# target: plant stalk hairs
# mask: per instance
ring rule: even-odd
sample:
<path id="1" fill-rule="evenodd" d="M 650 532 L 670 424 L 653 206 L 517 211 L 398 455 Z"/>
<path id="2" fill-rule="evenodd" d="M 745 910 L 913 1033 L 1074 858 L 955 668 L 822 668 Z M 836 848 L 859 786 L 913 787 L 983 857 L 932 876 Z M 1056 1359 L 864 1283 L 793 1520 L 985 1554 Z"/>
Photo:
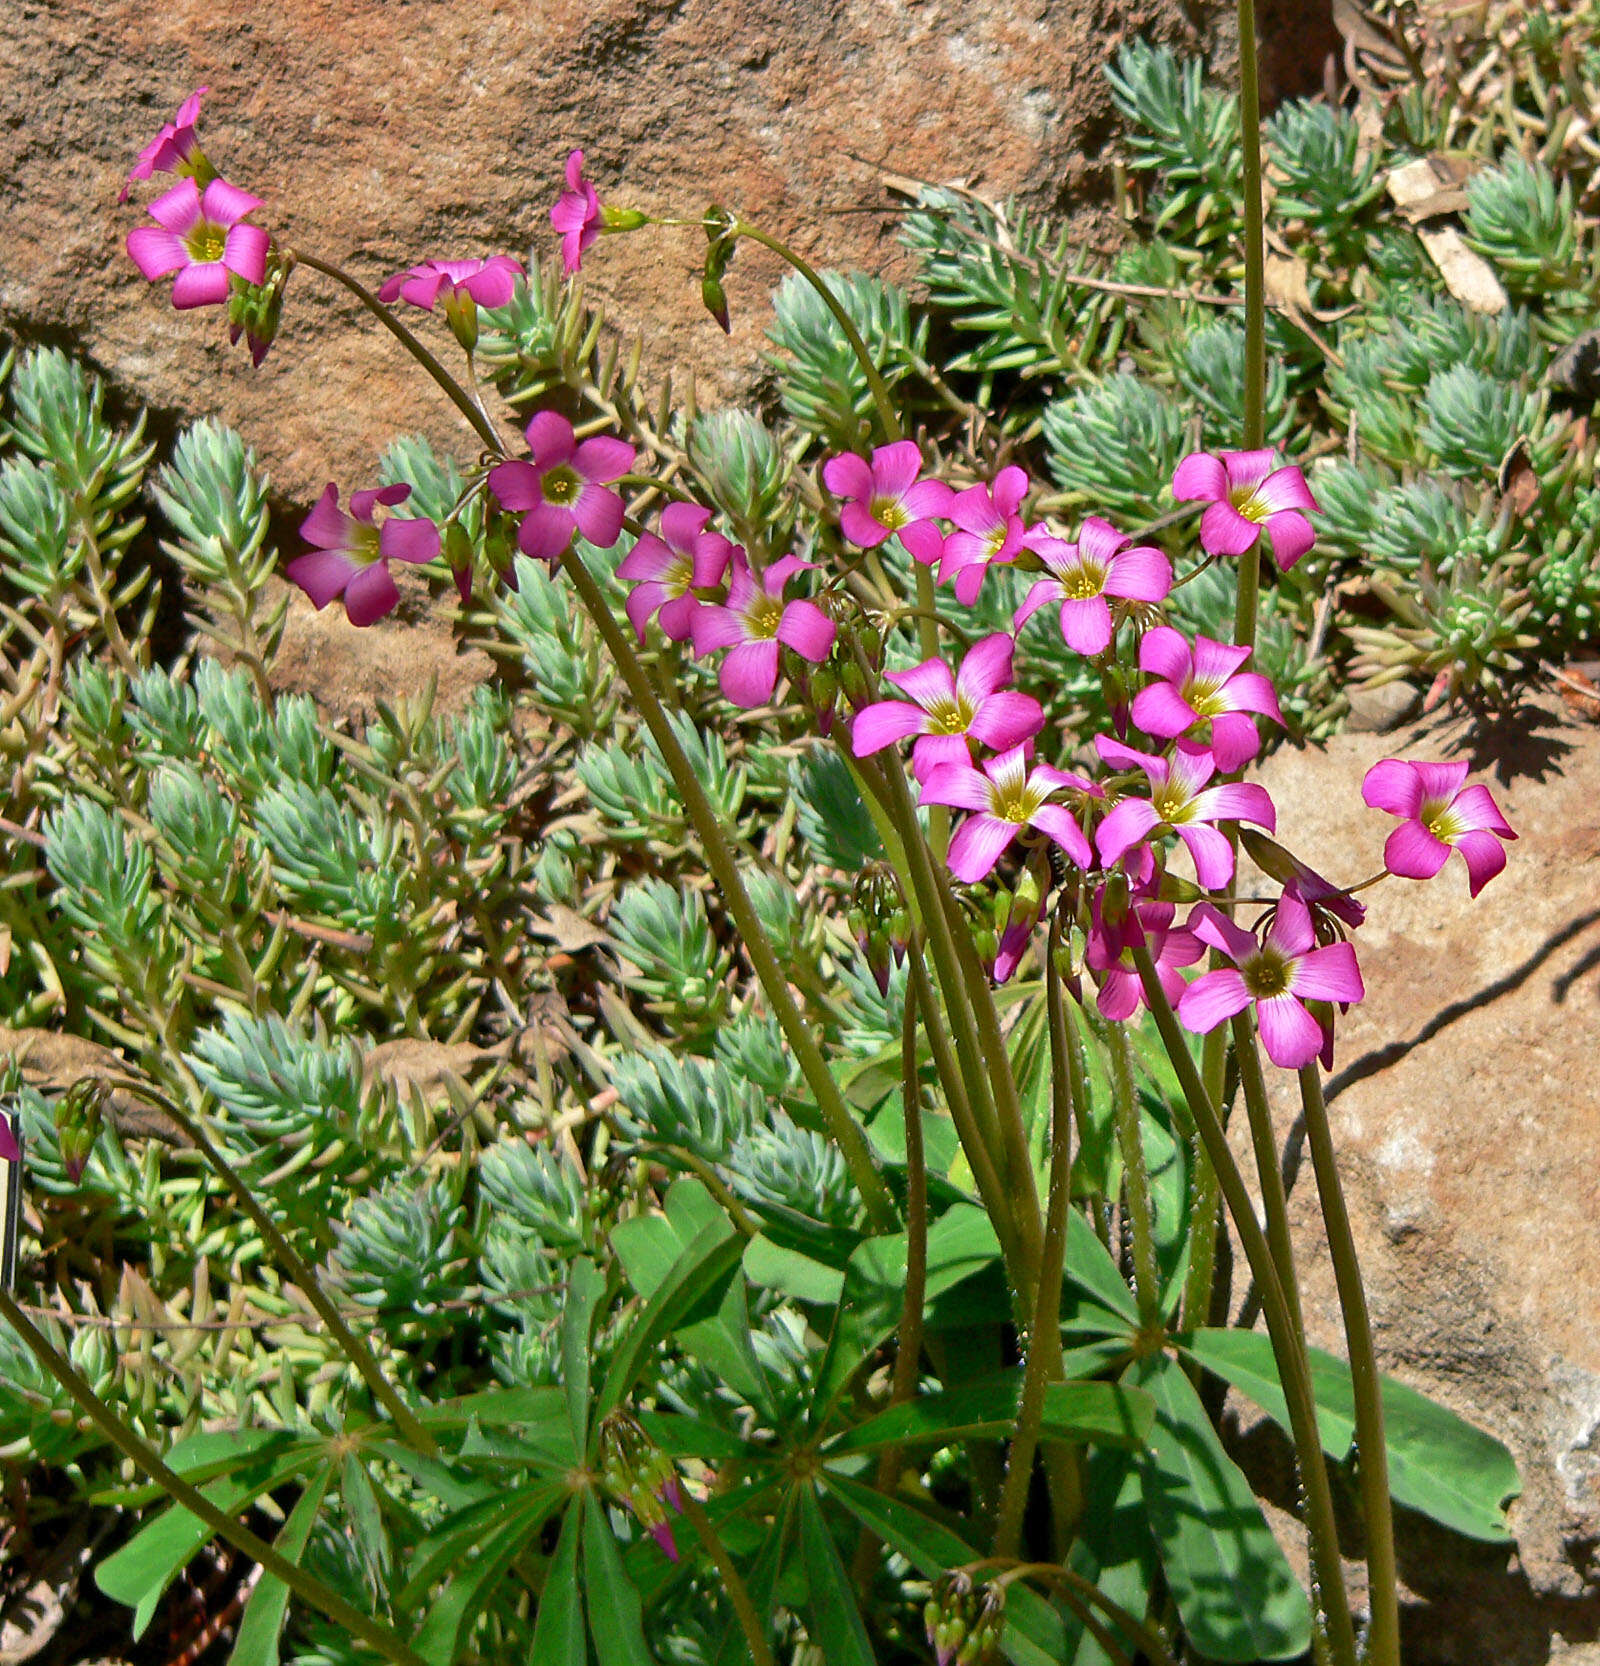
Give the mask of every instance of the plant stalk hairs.
<path id="1" fill-rule="evenodd" d="M 349 492 L 330 482 L 281 571 L 311 599 L 369 628 L 399 604 L 396 563 L 453 582 L 474 620 L 514 619 L 538 688 L 574 687 L 608 657 L 627 708 L 566 697 L 564 776 L 623 820 L 647 803 L 672 836 L 637 841 L 613 874 L 605 926 L 562 947 L 597 969 L 559 1060 L 540 1063 L 550 1162 L 576 1180 L 527 1249 L 527 1279 L 555 1291 L 521 1379 L 470 1381 L 437 1327 L 354 1341 L 362 1259 L 286 1222 L 285 1184 L 228 1144 L 221 1043 L 192 1052 L 165 1089 L 184 1127 L 263 1230 L 261 1277 L 305 1290 L 336 1351 L 326 1393 L 226 1445 L 207 1422 L 161 1454 L 130 1428 L 117 1447 L 173 1496 L 168 1538 L 252 1515 L 235 1542 L 262 1562 L 234 1659 L 276 1659 L 278 1629 L 315 1609 L 391 1659 L 620 1666 L 658 1660 L 1137 1662 L 1294 1660 L 1400 1666 L 1391 1498 L 1437 1512 L 1433 1465 L 1482 1435 L 1380 1378 L 1321 1092 L 1344 1010 L 1364 997 L 1358 938 L 1367 903 L 1302 858 L 1265 787 L 1241 777 L 1292 708 L 1257 652 L 1260 611 L 1315 553 L 1318 497 L 1271 437 L 1252 19 L 1242 6 L 1244 395 L 1234 449 L 1194 447 L 1160 471 L 1161 520 L 1124 527 L 1111 497 L 1065 520 L 1021 437 L 988 408 L 995 368 L 954 393 L 918 331 L 863 281 L 819 273 L 733 210 L 660 217 L 614 205 L 575 149 L 551 215 L 561 275 L 497 254 L 428 253 L 374 284 L 264 228 L 268 203 L 225 179 L 203 152 L 198 92 L 140 156 L 128 184 L 174 176 L 126 241 L 133 263 L 182 310 L 217 306 L 260 364 L 300 270 L 344 285 L 451 398 L 471 433 L 465 462 L 394 468 Z M 647 230 L 704 241 L 703 300 L 725 328 L 732 259 L 755 240 L 794 268 L 781 300 L 821 372 L 793 392 L 790 428 L 647 401 L 578 288 L 603 239 Z M 1382 878 L 1430 879 L 1461 853 L 1474 895 L 1503 868 L 1511 827 L 1462 765 L 1386 759 L 1364 781 L 1366 804 L 1397 817 Z M 447 1292 L 450 1209 L 512 1234 L 521 1200 L 557 1169 L 479 1152 L 494 1113 L 470 1107 L 416 1159 L 444 1189 L 433 1216 L 361 1199 L 355 1234 L 384 1232 Z M 492 843 L 433 834 L 438 777 L 397 772 L 397 740 L 344 749 L 442 874 L 477 850 L 436 939 L 467 919 L 486 947 L 462 976 L 506 984 L 527 949 L 489 903 L 510 775 L 485 799 Z M 1307 1346 L 1268 1101 L 1299 1092 L 1345 1321 L 1348 1363 Z M 1299 1583 L 1196 1391 L 1206 1374 L 1255 1397 L 1292 1443 L 1312 1578 Z M 365 1001 L 426 1037 L 429 961 L 374 931 Z M 144 1624 L 174 1568 L 155 1518 L 99 1569 Z M 1267 1334 L 1219 1327 L 1218 1198 L 1262 1300 Z M 27 1322 L 21 1337 L 99 1425 L 122 1428 L 99 1385 Z M 1353 1614 L 1335 1524 L 1341 1491 L 1361 1512 L 1368 1606 Z M 1234 596 L 1232 642 L 1184 626 L 1191 581 Z M 260 1024 L 271 1010 L 271 968 L 253 961 L 237 932 L 212 986 L 243 964 Z M 530 881 L 581 904 L 565 849 L 550 842 Z M 1067 722 L 1047 662 L 1094 695 L 1104 720 Z M 239 608 L 237 641 L 266 701 L 269 641 Z M 1245 1099 L 1255 1177 L 1226 1130 L 1234 1083 Z M 1398 1417 L 1409 1445 L 1403 1469 L 1385 1458 Z M 153 1023 L 185 1045 L 153 982 Z"/>

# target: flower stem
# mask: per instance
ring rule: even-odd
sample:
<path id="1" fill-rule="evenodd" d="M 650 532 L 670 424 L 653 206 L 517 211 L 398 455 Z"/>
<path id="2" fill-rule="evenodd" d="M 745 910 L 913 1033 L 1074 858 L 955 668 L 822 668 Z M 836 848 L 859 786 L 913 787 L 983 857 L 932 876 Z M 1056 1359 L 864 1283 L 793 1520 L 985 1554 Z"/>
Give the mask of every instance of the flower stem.
<path id="1" fill-rule="evenodd" d="M 158 1454 L 104 1404 L 69 1360 L 53 1347 L 4 1288 L 0 1286 L 0 1317 L 4 1318 L 112 1445 L 176 1501 L 223 1539 L 289 1588 L 299 1599 L 367 1643 L 397 1666 L 425 1666 L 422 1659 L 395 1633 L 355 1607 L 214 1504 L 206 1495 L 167 1466 Z"/>
<path id="2" fill-rule="evenodd" d="M 1136 1298 L 1142 1332 L 1154 1337 L 1160 1326 L 1160 1297 L 1159 1270 L 1155 1250 L 1150 1185 L 1144 1151 L 1140 1114 L 1133 1076 L 1132 1054 L 1125 1024 L 1118 1020 L 1107 1023 L 1116 1130 L 1123 1162 L 1124 1190 L 1132 1240 Z"/>
<path id="3" fill-rule="evenodd" d="M 1263 207 L 1259 78 L 1254 0 L 1237 0 L 1240 73 L 1240 112 L 1243 170 L 1243 228 L 1245 284 L 1245 329 L 1243 449 L 1261 449 L 1265 442 L 1264 409 L 1266 375 L 1265 338 L 1264 214 Z M 1261 540 L 1240 558 L 1234 634 L 1235 645 L 1253 647 L 1256 638 Z"/>
<path id="4" fill-rule="evenodd" d="M 374 294 L 341 268 L 298 250 L 290 251 L 291 259 L 329 277 L 343 286 L 385 327 L 393 334 L 458 408 L 469 424 L 496 456 L 504 456 L 501 438 L 469 394 L 422 342 Z"/>
<path id="5" fill-rule="evenodd" d="M 753 1666 L 776 1666 L 759 1614 L 744 1581 L 703 1506 L 687 1489 L 680 1490 L 682 1511 L 720 1576 L 746 1642 Z"/>
<path id="6" fill-rule="evenodd" d="M 1262 1295 L 1264 1311 L 1286 1401 L 1302 1484 L 1315 1590 L 1333 1659 L 1341 1666 L 1357 1666 L 1359 1657 L 1340 1559 L 1331 1488 L 1321 1445 L 1307 1356 L 1277 1272 L 1275 1262 L 1217 1112 L 1196 1067 L 1147 947 L 1132 950 L 1149 1006 L 1200 1135 L 1211 1158 L 1253 1276 Z"/>
<path id="7" fill-rule="evenodd" d="M 562 565 L 600 633 L 664 759 L 701 842 L 707 865 L 738 931 L 744 949 L 817 1103 L 830 1135 L 842 1153 L 876 1229 L 892 1232 L 899 1222 L 894 1202 L 869 1148 L 787 984 L 769 938 L 752 905 L 715 812 L 628 638 L 618 627 L 600 587 L 572 545 L 562 555 Z"/>
<path id="8" fill-rule="evenodd" d="M 152 1105 L 171 1118 L 188 1137 L 254 1223 L 277 1260 L 302 1291 L 409 1444 L 423 1455 L 438 1456 L 437 1443 L 401 1398 L 364 1342 L 355 1334 L 323 1290 L 314 1270 L 305 1263 L 255 1198 L 247 1184 L 220 1153 L 196 1118 L 159 1090 L 134 1078 L 107 1077 L 108 1084 Z"/>
<path id="9" fill-rule="evenodd" d="M 1318 1066 L 1314 1060 L 1299 1071 L 1304 1119 L 1343 1317 L 1352 1380 L 1358 1453 L 1358 1479 L 1366 1531 L 1370 1618 L 1366 1641 L 1366 1666 L 1399 1666 L 1400 1654 L 1396 1559 L 1381 1390 L 1368 1309 L 1350 1222 L 1339 1176 Z"/>
<path id="10" fill-rule="evenodd" d="M 1050 1176 L 1039 1278 L 1020 1402 L 998 1514 L 995 1547 L 996 1557 L 1016 1556 L 1020 1547 L 1023 1519 L 1043 1417 L 1044 1391 L 1049 1381 L 1061 1375 L 1060 1314 L 1071 1169 L 1071 1138 L 1074 1113 L 1067 1012 L 1057 956 L 1062 933 L 1059 913 L 1051 921 L 1045 967 L 1052 1096 Z M 1055 1502 L 1075 1514 L 1079 1490 L 1076 1462 L 1052 1464 L 1052 1472 L 1068 1496 Z M 1055 1521 L 1058 1536 L 1070 1531 L 1071 1521 Z"/>

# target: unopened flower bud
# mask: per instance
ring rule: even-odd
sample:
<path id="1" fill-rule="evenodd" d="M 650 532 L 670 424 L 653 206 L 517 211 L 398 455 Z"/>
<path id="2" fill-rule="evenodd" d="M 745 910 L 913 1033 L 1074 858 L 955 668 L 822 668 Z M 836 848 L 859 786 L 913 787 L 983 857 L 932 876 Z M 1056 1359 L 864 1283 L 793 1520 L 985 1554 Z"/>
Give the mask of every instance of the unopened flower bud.
<path id="1" fill-rule="evenodd" d="M 651 1442 L 638 1422 L 625 1412 L 614 1412 L 602 1422 L 600 1438 L 600 1469 L 605 1482 L 617 1499 L 627 1506 L 668 1558 L 676 1562 L 678 1554 L 667 1511 L 682 1513 L 683 1501 L 680 1482 L 670 1460 Z"/>
<path id="2" fill-rule="evenodd" d="M 452 521 L 444 528 L 443 553 L 453 577 L 462 603 L 470 602 L 472 593 L 473 545 L 470 537 L 458 521 Z"/>
<path id="3" fill-rule="evenodd" d="M 104 1104 L 110 1091 L 106 1083 L 92 1077 L 83 1077 L 56 1100 L 54 1121 L 64 1166 L 71 1182 L 76 1185 L 81 1179 L 101 1128 Z"/>

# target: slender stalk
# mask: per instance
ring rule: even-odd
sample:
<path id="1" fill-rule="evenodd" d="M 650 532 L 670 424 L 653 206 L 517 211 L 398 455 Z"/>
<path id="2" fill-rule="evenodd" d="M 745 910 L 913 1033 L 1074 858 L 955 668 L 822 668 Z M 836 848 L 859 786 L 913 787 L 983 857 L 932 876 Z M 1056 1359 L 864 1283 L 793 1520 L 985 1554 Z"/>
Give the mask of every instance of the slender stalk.
<path id="1" fill-rule="evenodd" d="M 1320 1441 L 1308 1361 L 1264 1234 L 1255 1216 L 1253 1204 L 1227 1141 L 1216 1107 L 1207 1093 L 1146 946 L 1132 951 L 1147 1000 L 1200 1134 L 1210 1156 L 1262 1300 L 1291 1422 L 1291 1430 L 1304 1492 L 1314 1583 L 1332 1656 L 1342 1666 L 1357 1666 L 1359 1657 L 1340 1558 L 1331 1489 Z"/>
<path id="2" fill-rule="evenodd" d="M 894 1202 L 868 1146 L 786 982 L 767 933 L 753 907 L 714 810 L 671 725 L 647 675 L 625 634 L 619 629 L 603 594 L 574 547 L 568 546 L 561 563 L 599 631 L 667 765 L 704 850 L 706 862 L 778 1022 L 794 1053 L 832 1139 L 839 1147 L 876 1229 L 893 1230 L 899 1224 Z"/>
<path id="3" fill-rule="evenodd" d="M 1024 1564 L 1002 1576 L 1007 1581 L 1015 1577 L 1036 1578 L 1054 1586 L 1064 1594 L 1069 1589 L 1082 1601 L 1099 1609 L 1120 1629 L 1134 1641 L 1154 1666 L 1177 1666 L 1176 1657 L 1157 1631 L 1103 1593 L 1095 1583 L 1069 1568 L 1048 1564 Z"/>
<path id="4" fill-rule="evenodd" d="M 1125 1197 L 1132 1238 L 1136 1296 L 1141 1328 L 1147 1336 L 1155 1336 L 1160 1328 L 1160 1288 L 1153 1227 L 1153 1213 L 1138 1102 L 1134 1083 L 1131 1049 L 1124 1023 L 1114 1021 L 1107 1023 L 1116 1130 L 1123 1163 Z"/>
<path id="5" fill-rule="evenodd" d="M 299 250 L 289 251 L 292 262 L 311 268 L 341 284 L 396 338 L 452 401 L 489 450 L 498 456 L 504 455 L 501 438 L 470 395 L 421 341 L 369 290 L 343 269 Z"/>
<path id="6" fill-rule="evenodd" d="M 1015 1557 L 1020 1547 L 1023 1518 L 1043 1416 L 1044 1391 L 1051 1377 L 1060 1375 L 1060 1314 L 1071 1169 L 1071 1138 L 1074 1112 L 1065 1003 L 1057 957 L 1062 932 L 1059 913 L 1051 920 L 1045 966 L 1052 1097 L 1050 1176 L 1040 1270 L 1022 1391 L 1000 1506 L 994 1549 L 997 1557 Z M 1068 1488 L 1077 1480 L 1074 1463 Z M 1070 1523 L 1056 1523 L 1063 1532 Z"/>
<path id="7" fill-rule="evenodd" d="M 1246 450 L 1261 448 L 1265 442 L 1264 407 L 1266 375 L 1265 336 L 1265 281 L 1259 81 L 1254 0 L 1238 0 L 1241 138 L 1242 142 L 1245 294 L 1244 322 L 1245 336 L 1243 446 Z M 1240 558 L 1235 621 L 1235 644 L 1253 647 L 1256 634 L 1260 565 L 1260 540 Z"/>
<path id="8" fill-rule="evenodd" d="M 111 1077 L 107 1083 L 147 1102 L 171 1118 L 192 1142 L 260 1232 L 274 1256 L 304 1294 L 357 1369 L 376 1400 L 385 1408 L 408 1443 L 425 1455 L 438 1456 L 437 1444 L 391 1383 L 365 1343 L 352 1330 L 323 1290 L 314 1270 L 304 1262 L 254 1196 L 247 1184 L 220 1153 L 196 1118 L 159 1090 L 134 1078 Z"/>
<path id="9" fill-rule="evenodd" d="M 422 1659 L 397 1634 L 362 1612 L 215 1505 L 201 1491 L 169 1468 L 157 1453 L 107 1407 L 65 1356 L 55 1349 L 6 1290 L 0 1286 L 0 1314 L 106 1438 L 175 1501 L 208 1526 L 217 1535 L 285 1584 L 299 1599 L 367 1643 L 397 1666 L 426 1666 Z"/>
<path id="10" fill-rule="evenodd" d="M 1248 1010 L 1235 1016 L 1232 1021 L 1235 1053 L 1239 1065 L 1241 1090 L 1246 1106 L 1262 1197 L 1268 1241 L 1291 1316 L 1303 1343 L 1304 1325 L 1276 1136 L 1273 1129 L 1254 1026 Z"/>
<path id="11" fill-rule="evenodd" d="M 1381 1388 L 1367 1304 L 1353 1234 L 1339 1176 L 1318 1067 L 1314 1061 L 1299 1071 L 1304 1119 L 1342 1312 L 1351 1369 L 1358 1452 L 1358 1480 L 1366 1531 L 1371 1624 L 1366 1639 L 1367 1666 L 1400 1666 L 1398 1583 Z"/>
<path id="12" fill-rule="evenodd" d="M 776 1666 L 760 1617 L 744 1581 L 704 1508 L 686 1488 L 679 1488 L 682 1510 L 719 1575 L 731 1603 L 748 1648 L 753 1666 Z"/>

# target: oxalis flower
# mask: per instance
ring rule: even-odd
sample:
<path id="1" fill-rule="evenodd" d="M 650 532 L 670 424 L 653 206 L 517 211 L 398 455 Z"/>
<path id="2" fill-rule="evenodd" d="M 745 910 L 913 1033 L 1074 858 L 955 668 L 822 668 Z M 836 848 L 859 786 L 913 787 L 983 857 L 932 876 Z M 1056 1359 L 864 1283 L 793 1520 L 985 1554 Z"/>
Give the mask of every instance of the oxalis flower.
<path id="1" fill-rule="evenodd" d="M 928 566 L 938 561 L 944 550 L 944 536 L 929 517 L 946 515 L 956 494 L 943 481 L 918 479 L 924 461 L 918 445 L 910 439 L 874 449 L 870 465 L 860 456 L 848 453 L 830 458 L 823 468 L 824 483 L 834 496 L 844 500 L 839 519 L 844 538 L 861 548 L 874 548 L 896 534 L 913 558 Z"/>
<path id="2" fill-rule="evenodd" d="M 1344 941 L 1316 948 L 1311 916 L 1304 902 L 1292 886 L 1284 890 L 1262 941 L 1206 902 L 1191 911 L 1187 926 L 1200 941 L 1229 957 L 1234 966 L 1202 974 L 1184 992 L 1177 1007 L 1180 1020 L 1191 1032 L 1205 1034 L 1254 1003 L 1259 1031 L 1268 1056 L 1278 1066 L 1296 1070 L 1322 1055 L 1325 1067 L 1331 1067 L 1332 1046 L 1331 1016 L 1326 1029 L 1304 1004 L 1308 1000 L 1351 1004 L 1363 999 L 1364 989 L 1353 947 Z"/>
<path id="3" fill-rule="evenodd" d="M 950 842 L 947 861 L 951 872 L 964 883 L 975 883 L 985 878 L 1020 832 L 1031 826 L 1055 841 L 1078 867 L 1088 869 L 1093 859 L 1087 839 L 1067 806 L 1049 802 L 1050 794 L 1064 788 L 1092 791 L 1092 782 L 1042 764 L 1028 770 L 1025 746 L 1019 745 L 984 763 L 981 773 L 967 761 L 937 765 L 922 784 L 919 802 L 967 809 L 976 812 L 965 819 Z"/>
<path id="4" fill-rule="evenodd" d="M 970 764 L 968 737 L 998 751 L 1013 747 L 1041 731 L 1044 720 L 1042 705 L 1030 695 L 1001 687 L 1011 678 L 1014 639 L 1001 631 L 982 640 L 969 651 L 954 677 L 943 661 L 934 657 L 909 670 L 886 673 L 886 679 L 904 692 L 914 704 L 893 700 L 871 703 L 856 714 L 850 735 L 855 756 L 866 757 L 907 736 L 920 735 L 913 749 L 913 774 L 922 783 L 936 766 L 947 763 Z"/>
<path id="5" fill-rule="evenodd" d="M 569 154 L 565 169 L 566 188 L 550 211 L 550 223 L 561 236 L 564 269 L 569 277 L 579 273 L 583 256 L 599 236 L 603 222 L 603 211 L 594 187 L 583 175 L 584 152 L 575 148 Z"/>
<path id="6" fill-rule="evenodd" d="M 809 661 L 819 664 L 830 655 L 837 628 L 815 603 L 804 600 L 783 601 L 782 592 L 793 573 L 815 566 L 792 554 L 767 566 L 758 580 L 750 571 L 744 551 L 736 551 L 732 559 L 727 604 L 705 604 L 693 614 L 693 639 L 697 657 L 722 648 L 730 649 L 720 668 L 719 681 L 724 694 L 734 704 L 748 708 L 768 702 L 777 683 L 780 643 L 790 647 Z"/>
<path id="7" fill-rule="evenodd" d="M 1024 526 L 1018 512 L 1030 484 L 1025 470 L 1014 465 L 1003 469 L 991 485 L 978 484 L 953 496 L 943 513 L 958 529 L 946 536 L 938 576 L 940 584 L 954 575 L 956 597 L 967 607 L 975 602 L 985 574 L 991 564 L 1011 564 L 1023 546 Z"/>
<path id="8" fill-rule="evenodd" d="M 149 204 L 148 211 L 157 225 L 136 227 L 126 238 L 127 251 L 145 278 L 151 282 L 176 272 L 171 301 L 180 310 L 228 301 L 231 274 L 254 286 L 264 283 L 270 238 L 265 229 L 244 223 L 244 217 L 262 206 L 261 200 L 220 178 L 213 178 L 202 191 L 193 178 L 186 178 Z"/>
<path id="9" fill-rule="evenodd" d="M 1174 928 L 1175 905 L 1155 900 L 1137 900 L 1127 904 L 1120 918 L 1111 917 L 1105 908 L 1106 888 L 1102 886 L 1093 901 L 1093 923 L 1087 937 L 1085 963 L 1100 985 L 1097 1004 L 1104 1018 L 1121 1021 L 1130 1018 L 1146 1002 L 1143 986 L 1133 960 L 1133 950 L 1141 945 L 1147 947 L 1169 1002 L 1177 1003 L 1187 987 L 1179 969 L 1193 964 L 1205 953 L 1201 941 L 1188 928 Z"/>
<path id="10" fill-rule="evenodd" d="M 1198 635 L 1192 648 L 1177 630 L 1163 625 L 1146 633 L 1139 643 L 1139 667 L 1161 679 L 1146 686 L 1134 698 L 1131 715 L 1135 724 L 1147 734 L 1170 739 L 1210 722 L 1212 752 L 1222 773 L 1233 773 L 1255 756 L 1259 748 L 1259 736 L 1251 712 L 1266 715 L 1281 726 L 1284 721 L 1272 683 L 1264 675 L 1239 671 L 1252 650 L 1225 645 Z"/>
<path id="11" fill-rule="evenodd" d="M 724 535 L 704 530 L 712 512 L 703 506 L 675 501 L 662 510 L 659 535 L 643 533 L 618 568 L 618 576 L 634 584 L 625 606 L 641 645 L 645 639 L 645 625 L 654 613 L 664 634 L 674 641 L 690 640 L 694 615 L 703 604 L 694 592 L 720 586 L 736 548 Z"/>
<path id="12" fill-rule="evenodd" d="M 1107 596 L 1149 602 L 1164 600 L 1172 586 L 1171 564 L 1161 551 L 1151 546 L 1126 547 L 1130 541 L 1101 517 L 1090 516 L 1083 522 L 1076 545 L 1036 530 L 1027 534 L 1022 542 L 1039 556 L 1053 577 L 1036 581 L 1013 617 L 1013 630 L 1018 631 L 1037 610 L 1051 602 L 1060 602 L 1059 624 L 1063 638 L 1073 650 L 1089 657 L 1103 652 L 1111 642 L 1114 627 Z"/>
<path id="13" fill-rule="evenodd" d="M 1404 818 L 1385 843 L 1386 868 L 1396 875 L 1418 879 L 1430 879 L 1442 869 L 1453 850 L 1459 851 L 1468 869 L 1470 895 L 1474 897 L 1507 864 L 1501 841 L 1517 838 L 1485 786 L 1462 786 L 1469 768 L 1466 762 L 1417 763 L 1387 758 L 1374 765 L 1363 778 L 1362 797 L 1368 805 Z"/>
<path id="14" fill-rule="evenodd" d="M 525 271 L 519 261 L 500 254 L 487 260 L 436 261 L 428 260 L 389 277 L 378 290 L 379 299 L 389 305 L 398 299 L 430 312 L 438 302 L 449 326 L 466 353 L 474 352 L 478 336 L 477 307 L 501 308 L 513 299 L 517 279 Z"/>
<path id="15" fill-rule="evenodd" d="M 1270 449 L 1221 453 L 1191 453 L 1179 463 L 1171 487 L 1177 500 L 1210 500 L 1201 520 L 1200 538 L 1203 548 L 1212 555 L 1241 555 L 1253 548 L 1265 529 L 1277 566 L 1286 573 L 1314 544 L 1314 531 L 1304 512 L 1318 507 L 1299 467 L 1290 465 L 1274 468 L 1276 454 Z"/>
<path id="16" fill-rule="evenodd" d="M 578 442 L 571 423 L 555 411 L 540 411 L 525 430 L 532 457 L 498 464 L 488 475 L 489 487 L 504 508 L 523 515 L 518 532 L 518 545 L 528 557 L 558 562 L 578 531 L 597 548 L 611 548 L 620 535 L 624 511 L 622 497 L 605 487 L 629 472 L 635 462 L 636 450 L 619 439 L 600 435 Z"/>
<path id="17" fill-rule="evenodd" d="M 1109 867 L 1161 826 L 1173 828 L 1190 852 L 1200 884 L 1209 891 L 1227 887 L 1234 873 L 1234 856 L 1227 840 L 1211 823 L 1221 820 L 1249 821 L 1275 831 L 1275 810 L 1267 790 L 1255 783 L 1230 783 L 1206 787 L 1218 764 L 1210 749 L 1181 739 L 1170 758 L 1142 753 L 1102 734 L 1095 737 L 1096 750 L 1108 763 L 1138 766 L 1150 780 L 1151 800 L 1125 798 L 1118 802 L 1097 828 L 1096 842 L 1102 862 Z"/>
<path id="18" fill-rule="evenodd" d="M 317 548 L 290 561 L 285 570 L 289 579 L 303 589 L 319 611 L 341 595 L 351 625 L 369 626 L 397 606 L 400 595 L 386 564 L 392 559 L 418 565 L 433 560 L 440 552 L 438 527 L 429 519 L 389 516 L 380 526 L 375 524 L 376 507 L 391 508 L 409 499 L 412 488 L 404 483 L 352 493 L 349 512 L 339 510 L 337 485 L 329 483 L 320 501 L 300 527 L 301 535 Z"/>
<path id="19" fill-rule="evenodd" d="M 133 184 L 158 172 L 205 171 L 205 161 L 198 148 L 196 126 L 202 100 L 210 89 L 201 87 L 181 104 L 173 121 L 163 124 L 156 137 L 140 153 L 119 194 L 119 201 L 126 202 Z"/>

